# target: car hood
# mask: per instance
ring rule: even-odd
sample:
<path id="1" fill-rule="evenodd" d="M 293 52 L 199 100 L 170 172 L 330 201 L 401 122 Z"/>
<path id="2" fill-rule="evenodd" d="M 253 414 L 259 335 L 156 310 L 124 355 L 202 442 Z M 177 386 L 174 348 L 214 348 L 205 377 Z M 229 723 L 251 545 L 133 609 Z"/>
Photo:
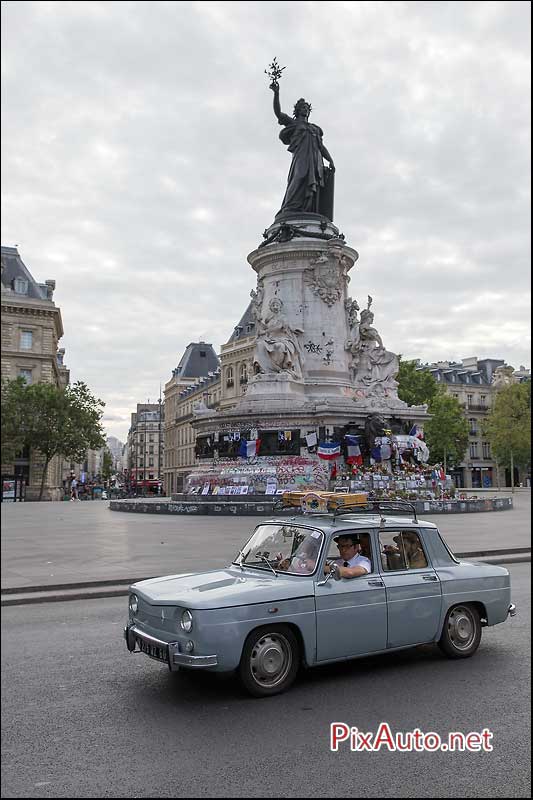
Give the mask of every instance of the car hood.
<path id="1" fill-rule="evenodd" d="M 197 609 L 218 608 L 288 599 L 314 594 L 313 579 L 307 576 L 285 576 L 257 570 L 233 568 L 229 568 L 203 572 L 173 575 L 150 579 L 133 584 L 130 589 L 143 597 L 147 602 L 157 605 L 174 605 Z"/>

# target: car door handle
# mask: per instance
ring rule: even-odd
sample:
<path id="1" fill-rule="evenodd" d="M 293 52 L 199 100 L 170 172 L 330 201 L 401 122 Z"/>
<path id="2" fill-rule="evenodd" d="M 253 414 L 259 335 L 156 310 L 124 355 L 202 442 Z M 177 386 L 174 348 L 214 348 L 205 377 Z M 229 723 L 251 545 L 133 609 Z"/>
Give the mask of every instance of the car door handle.
<path id="1" fill-rule="evenodd" d="M 424 575 L 423 574 L 422 579 L 426 581 L 431 581 L 435 582 L 439 580 L 438 579 L 437 576 L 433 575 Z"/>
<path id="2" fill-rule="evenodd" d="M 384 583 L 380 580 L 369 580 L 368 583 L 368 585 L 372 586 L 376 586 L 383 587 L 384 585 Z"/>

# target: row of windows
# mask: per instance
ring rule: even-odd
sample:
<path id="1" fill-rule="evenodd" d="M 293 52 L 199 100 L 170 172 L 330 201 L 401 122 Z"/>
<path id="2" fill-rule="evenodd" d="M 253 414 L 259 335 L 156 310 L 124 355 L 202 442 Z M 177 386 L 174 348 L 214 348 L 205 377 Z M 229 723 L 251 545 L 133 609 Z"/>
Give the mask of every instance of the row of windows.
<path id="1" fill-rule="evenodd" d="M 239 381 L 242 383 L 246 383 L 248 380 L 248 363 L 241 363 L 239 370 Z M 231 385 L 234 381 L 234 371 L 233 366 L 228 366 L 225 373 L 226 385 Z"/>
<path id="2" fill-rule="evenodd" d="M 485 406 L 487 403 L 487 395 L 480 395 L 466 394 L 466 401 L 468 406 L 473 405 L 480 405 Z M 461 396 L 457 393 L 453 393 L 453 397 L 459 400 Z"/>
<path id="3" fill-rule="evenodd" d="M 479 458 L 479 451 L 478 442 L 471 442 L 469 447 L 470 457 L 473 458 Z M 491 459 L 490 443 L 486 442 L 482 442 L 482 457 L 485 459 Z"/>
<path id="4" fill-rule="evenodd" d="M 179 450 L 168 450 L 165 454 L 165 467 L 176 467 L 187 466 L 195 463 L 195 456 L 194 447 L 187 447 Z"/>
<path id="5" fill-rule="evenodd" d="M 186 416 L 192 413 L 194 405 L 199 399 L 204 399 L 204 401 L 208 406 L 216 404 L 220 398 L 220 391 L 216 391 L 212 392 L 207 392 L 202 395 L 198 394 L 187 403 L 180 407 L 179 410 L 175 404 L 170 404 L 167 419 L 173 419 L 177 416 Z M 177 409 L 174 413 L 173 408 Z"/>

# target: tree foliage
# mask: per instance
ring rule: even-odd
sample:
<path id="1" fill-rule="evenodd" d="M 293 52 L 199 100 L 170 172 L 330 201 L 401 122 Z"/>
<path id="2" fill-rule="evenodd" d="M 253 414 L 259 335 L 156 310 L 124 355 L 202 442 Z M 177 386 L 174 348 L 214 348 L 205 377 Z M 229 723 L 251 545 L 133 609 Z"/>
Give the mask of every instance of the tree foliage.
<path id="1" fill-rule="evenodd" d="M 399 370 L 397 378 L 398 382 L 398 397 L 409 405 L 417 405 L 428 404 L 432 401 L 436 394 L 438 389 L 438 385 L 429 370 L 425 368 L 420 369 L 418 360 L 408 361 L 402 361 L 400 358 Z"/>
<path id="2" fill-rule="evenodd" d="M 448 463 L 457 464 L 461 462 L 468 446 L 468 424 L 459 401 L 451 395 L 446 393 L 445 389 L 437 386 L 437 391 L 430 403 L 428 410 L 432 417 L 424 426 L 425 437 L 431 454 L 431 459 L 433 463 L 441 462 L 446 470 Z"/>
<path id="3" fill-rule="evenodd" d="M 524 468 L 529 463 L 531 455 L 531 383 L 527 382 L 509 385 L 498 392 L 492 409 L 483 424 L 483 432 L 489 441 L 494 458 L 501 466 L 510 467 L 513 463 Z"/>
<path id="4" fill-rule="evenodd" d="M 2 379 L 1 384 L 1 462 L 6 465 L 12 463 L 24 446 L 24 424 L 22 411 L 24 391 L 26 384 L 23 378 L 10 381 Z"/>
<path id="5" fill-rule="evenodd" d="M 113 471 L 113 457 L 108 447 L 106 447 L 103 453 L 102 464 L 102 471 L 101 469 L 102 476 L 105 480 L 109 479 Z"/>
<path id="6" fill-rule="evenodd" d="M 2 425 L 6 424 L 8 430 L 19 429 L 22 444 L 40 452 L 44 460 L 43 472 L 39 497 L 42 498 L 48 465 L 55 456 L 61 456 L 70 461 L 84 461 L 87 449 L 100 449 L 105 443 L 104 433 L 100 422 L 103 412 L 104 403 L 93 396 L 84 382 L 77 382 L 64 388 L 57 387 L 51 384 L 41 383 L 29 385 L 12 381 L 6 391 L 11 401 L 6 406 L 7 418 L 4 422 L 4 405 L 2 409 Z"/>

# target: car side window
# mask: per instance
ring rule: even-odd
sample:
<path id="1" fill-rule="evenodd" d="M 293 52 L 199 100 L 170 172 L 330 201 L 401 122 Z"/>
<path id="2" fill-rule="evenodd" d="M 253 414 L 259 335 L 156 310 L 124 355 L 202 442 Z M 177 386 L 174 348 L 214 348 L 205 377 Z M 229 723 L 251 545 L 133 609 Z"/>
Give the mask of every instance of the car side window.
<path id="1" fill-rule="evenodd" d="M 357 531 L 355 535 L 358 537 L 359 541 L 358 555 L 370 561 L 370 573 L 374 572 L 375 568 L 369 533 Z M 327 559 L 329 561 L 339 561 L 341 554 L 333 537 L 328 548 Z M 350 535 L 350 531 L 341 531 L 342 534 Z M 368 563 L 363 562 L 364 566 L 368 569 Z"/>
<path id="2" fill-rule="evenodd" d="M 424 568 L 428 566 L 428 564 L 419 535 L 415 530 L 408 530 L 406 531 L 393 531 L 381 532 L 379 536 L 381 565 L 384 571 L 393 571 L 409 569 Z"/>

